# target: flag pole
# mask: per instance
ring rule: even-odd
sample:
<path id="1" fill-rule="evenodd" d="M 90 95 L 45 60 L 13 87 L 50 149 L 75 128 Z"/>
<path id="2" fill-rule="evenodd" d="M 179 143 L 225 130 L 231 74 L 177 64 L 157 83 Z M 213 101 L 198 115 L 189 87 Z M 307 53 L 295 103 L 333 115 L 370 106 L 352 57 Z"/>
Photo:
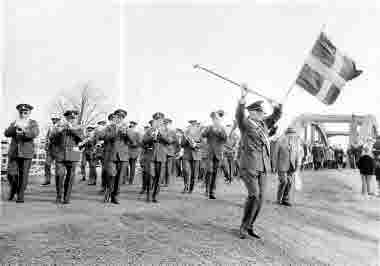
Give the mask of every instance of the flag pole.
<path id="1" fill-rule="evenodd" d="M 291 92 L 295 86 L 296 84 L 296 80 L 294 80 L 291 84 L 291 85 L 287 91 L 281 102 L 284 105 L 288 98 Z M 325 23 L 324 23 L 321 28 L 319 32 L 320 33 L 324 32 L 326 25 Z M 302 67 L 304 64 L 303 62 Z M 298 78 L 298 75 L 297 76 Z"/>

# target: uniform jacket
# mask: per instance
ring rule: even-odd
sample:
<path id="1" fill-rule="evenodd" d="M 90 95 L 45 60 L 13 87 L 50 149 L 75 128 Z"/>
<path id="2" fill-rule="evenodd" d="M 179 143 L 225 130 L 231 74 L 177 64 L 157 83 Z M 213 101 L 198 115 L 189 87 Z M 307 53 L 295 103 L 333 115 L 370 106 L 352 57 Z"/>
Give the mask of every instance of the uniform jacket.
<path id="1" fill-rule="evenodd" d="M 294 172 L 298 167 L 298 164 L 301 159 L 302 155 L 301 151 L 301 147 L 298 147 L 297 144 L 289 144 L 288 138 L 285 137 L 284 139 L 281 139 L 275 144 L 273 152 L 273 160 L 275 169 L 279 172 L 286 172 L 290 170 L 291 168 Z"/>
<path id="2" fill-rule="evenodd" d="M 37 122 L 34 120 L 29 120 L 29 124 L 25 129 L 23 134 L 17 134 L 16 131 L 15 122 L 12 122 L 8 128 L 4 132 L 5 137 L 11 138 L 11 141 L 8 152 L 8 158 L 21 158 L 32 159 L 34 154 L 34 144 L 33 140 L 38 136 L 39 132 L 39 128 Z"/>
<path id="3" fill-rule="evenodd" d="M 245 109 L 245 105 L 239 102 L 236 112 L 236 120 L 241 133 L 240 154 L 239 153 L 240 161 L 240 167 L 246 171 L 251 175 L 257 175 L 257 172 L 267 172 L 271 170 L 270 157 L 270 152 L 267 147 L 265 140 L 258 130 L 257 124 L 259 124 L 263 130 L 263 131 L 267 138 L 269 131 L 279 119 L 281 115 L 281 108 L 277 107 L 274 108 L 273 113 L 262 121 L 255 121 L 255 123 L 246 117 L 244 113 Z"/>
<path id="4" fill-rule="evenodd" d="M 143 145 L 147 147 L 150 146 L 153 148 L 152 157 L 151 156 L 151 161 L 162 162 L 166 162 L 167 156 L 167 147 L 170 143 L 170 139 L 168 135 L 168 131 L 162 131 L 158 134 L 157 139 L 153 138 L 154 129 L 148 129 L 143 138 Z M 147 156 L 146 159 L 150 159 Z"/>
<path id="5" fill-rule="evenodd" d="M 131 141 L 131 133 L 129 129 L 125 132 L 120 131 L 115 124 L 112 124 L 107 126 L 104 130 L 98 132 L 98 138 L 104 141 L 104 162 L 124 161 L 128 161 L 129 159 L 128 146 Z"/>
<path id="6" fill-rule="evenodd" d="M 177 145 L 178 139 L 174 130 L 169 130 L 168 133 L 168 137 L 170 142 L 168 146 L 167 147 L 167 156 L 172 157 L 174 157 L 176 155 L 177 149 Z"/>
<path id="7" fill-rule="evenodd" d="M 236 133 L 232 133 L 229 137 L 228 135 L 227 142 L 225 143 L 225 147 L 224 151 L 225 155 L 226 156 L 230 158 L 234 158 L 237 151 L 237 147 L 239 142 L 239 138 L 237 134 Z"/>
<path id="8" fill-rule="evenodd" d="M 81 154 L 78 147 L 79 142 L 83 139 L 84 135 L 82 129 L 77 127 L 78 128 L 72 129 L 67 128 L 61 131 L 56 128 L 52 129 L 50 136 L 50 141 L 56 145 L 57 147 L 56 153 L 54 154 L 56 161 L 70 161 L 74 162 L 80 160 Z"/>
<path id="9" fill-rule="evenodd" d="M 133 130 L 130 131 L 130 136 L 129 151 L 128 149 L 129 154 L 129 158 L 136 159 L 137 159 L 140 153 L 141 149 L 142 141 L 142 137 L 137 131 Z"/>
<path id="10" fill-rule="evenodd" d="M 181 145 L 183 148 L 183 157 L 181 157 L 185 160 L 193 160 L 198 161 L 202 159 L 202 155 L 200 151 L 200 147 L 199 146 L 201 142 L 201 139 L 197 139 L 195 138 L 192 140 L 196 142 L 194 143 L 197 143 L 198 147 L 193 148 L 190 143 L 188 139 L 184 137 L 182 142 Z"/>
<path id="11" fill-rule="evenodd" d="M 202 133 L 202 137 L 207 138 L 208 150 L 208 154 L 210 159 L 214 157 L 216 157 L 219 161 L 223 160 L 224 146 L 227 140 L 227 134 L 225 130 L 226 129 L 216 130 L 211 126 L 208 126 Z"/>

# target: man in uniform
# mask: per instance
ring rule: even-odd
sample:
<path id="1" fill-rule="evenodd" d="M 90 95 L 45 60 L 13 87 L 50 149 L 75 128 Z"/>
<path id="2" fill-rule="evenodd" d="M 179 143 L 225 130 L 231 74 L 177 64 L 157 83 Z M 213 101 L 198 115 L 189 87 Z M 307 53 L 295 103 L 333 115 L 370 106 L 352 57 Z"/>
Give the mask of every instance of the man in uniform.
<path id="1" fill-rule="evenodd" d="M 294 181 L 294 173 L 298 170 L 302 155 L 300 141 L 298 140 L 297 133 L 295 128 L 289 127 L 286 131 L 284 137 L 279 139 L 275 145 L 273 152 L 273 157 L 274 167 L 278 174 L 279 182 L 277 196 L 277 203 L 287 206 L 291 206 L 290 199 L 290 195 Z"/>
<path id="2" fill-rule="evenodd" d="M 183 134 L 183 130 L 178 128 L 176 130 L 175 155 L 174 164 L 175 176 L 177 177 L 179 176 L 184 177 L 183 170 L 183 152 L 182 143 L 184 140 Z"/>
<path id="3" fill-rule="evenodd" d="M 272 129 L 281 116 L 281 106 L 275 106 L 272 116 L 264 117 L 263 101 L 259 101 L 255 102 L 247 107 L 249 114 L 248 118 L 244 114 L 247 91 L 246 87 L 242 85 L 241 95 L 235 117 L 241 133 L 240 156 L 240 175 L 248 191 L 248 196 L 245 203 L 242 221 L 240 228 L 240 238 L 246 238 L 248 234 L 256 238 L 261 238 L 253 231 L 253 225 L 260 211 L 263 200 L 263 194 L 265 190 L 266 178 L 266 172 L 271 171 L 270 160 L 270 154 L 269 131 L 274 132 Z"/>
<path id="4" fill-rule="evenodd" d="M 168 133 L 168 137 L 170 140 L 169 146 L 168 144 L 167 149 L 167 159 L 165 164 L 165 168 L 163 182 L 163 186 L 167 187 L 172 180 L 172 178 L 174 170 L 174 161 L 176 149 L 176 144 L 177 140 L 176 133 L 172 128 L 172 120 L 168 118 L 164 118 L 164 125 L 165 129 Z"/>
<path id="5" fill-rule="evenodd" d="M 182 143 L 183 150 L 184 176 L 184 189 L 182 193 L 192 193 L 194 188 L 194 184 L 197 179 L 198 181 L 201 156 L 200 150 L 201 136 L 201 132 L 196 120 L 190 120 L 189 122 L 190 126 L 187 129 L 184 134 L 184 140 Z"/>
<path id="6" fill-rule="evenodd" d="M 99 132 L 103 131 L 104 130 L 107 123 L 107 122 L 103 120 L 98 122 L 97 123 L 97 127 L 95 133 L 95 137 L 97 141 L 96 144 L 95 153 L 95 157 L 96 163 L 100 162 L 101 166 L 101 189 L 99 193 L 101 194 L 105 192 L 106 174 L 104 163 L 104 141 L 98 139 Z M 109 120 L 113 119 L 112 118 L 113 113 L 110 117 L 109 115 Z"/>
<path id="7" fill-rule="evenodd" d="M 151 174 L 151 162 L 153 154 L 153 143 L 144 143 L 143 141 L 142 146 L 142 150 L 140 159 L 140 163 L 142 170 L 142 186 L 141 190 L 139 194 L 143 194 L 148 190 L 150 190 L 150 180 L 152 179 Z M 150 126 L 145 126 L 144 129 L 144 133 L 144 137 L 150 129 L 151 128 L 151 124 L 150 122 Z M 147 196 L 147 201 L 149 201 L 149 197 L 148 198 Z M 149 196 L 149 192 L 147 192 L 147 195 Z"/>
<path id="8" fill-rule="evenodd" d="M 45 163 L 45 181 L 40 185 L 42 186 L 46 186 L 50 185 L 51 181 L 51 166 L 53 161 L 55 161 L 56 146 L 55 143 L 51 143 L 50 138 L 50 134 L 52 129 L 60 120 L 59 116 L 54 116 L 51 118 L 52 124 L 49 128 L 46 136 L 45 145 L 46 156 Z"/>
<path id="9" fill-rule="evenodd" d="M 11 141 L 8 152 L 8 179 L 10 186 L 10 192 L 8 200 L 13 200 L 14 196 L 17 194 L 16 202 L 20 203 L 24 203 L 24 192 L 28 183 L 28 177 L 34 152 L 34 139 L 39 135 L 39 128 L 37 122 L 34 120 L 30 119 L 30 115 L 33 108 L 30 104 L 20 104 L 15 107 L 19 111 L 19 116 L 17 120 L 11 123 L 4 133 L 5 137 L 11 138 Z"/>
<path id="10" fill-rule="evenodd" d="M 163 126 L 164 114 L 157 111 L 153 116 L 152 128 L 148 130 L 144 136 L 143 141 L 143 145 L 153 145 L 153 152 L 150 165 L 150 171 L 153 178 L 153 185 L 152 202 L 156 203 L 158 202 L 157 197 L 159 193 L 160 187 L 160 181 L 167 157 L 167 146 L 170 142 L 167 130 L 165 130 Z M 149 188 L 150 190 L 150 181 L 148 181 L 147 188 L 147 201 L 151 200 L 150 199 Z"/>
<path id="11" fill-rule="evenodd" d="M 89 181 L 88 185 L 96 185 L 97 176 L 96 167 L 96 159 L 95 155 L 96 151 L 96 143 L 97 141 L 94 135 L 95 131 L 94 132 L 95 128 L 96 127 L 91 125 L 86 128 L 87 134 L 86 139 L 85 137 L 84 143 L 79 144 L 79 149 L 83 149 L 84 163 L 85 161 L 84 166 L 82 170 L 82 173 L 85 177 L 85 170 L 86 164 L 88 161 L 89 169 Z"/>
<path id="12" fill-rule="evenodd" d="M 80 153 L 78 145 L 83 139 L 84 135 L 80 125 L 77 124 L 78 111 L 74 110 L 67 110 L 64 114 L 65 121 L 63 123 L 59 123 L 52 131 L 50 138 L 52 142 L 57 143 L 56 166 L 56 188 L 57 194 L 56 203 L 61 203 L 63 198 L 63 204 L 67 204 L 70 203 L 70 197 L 75 175 L 76 164 L 80 159 Z"/>
<path id="13" fill-rule="evenodd" d="M 128 149 L 129 155 L 129 168 L 128 166 L 129 172 L 128 170 L 129 175 L 129 179 L 128 181 L 129 185 L 132 185 L 134 180 L 136 169 L 136 165 L 137 157 L 138 159 L 140 153 L 141 139 L 140 133 L 136 130 L 137 122 L 133 121 L 129 122 L 130 133 L 130 137 L 131 137 Z M 126 183 L 125 181 L 122 183 Z"/>
<path id="14" fill-rule="evenodd" d="M 99 138 L 104 140 L 104 162 L 106 169 L 106 174 L 107 178 L 105 195 L 104 198 L 104 202 L 109 202 L 110 199 L 112 204 L 119 204 L 118 196 L 120 188 L 120 180 L 125 174 L 128 161 L 128 144 L 130 140 L 130 134 L 127 127 L 123 122 L 124 118 L 127 116 L 127 112 L 123 109 L 119 109 L 114 112 L 114 117 L 111 124 L 106 127 L 104 131 L 99 132 Z"/>
<path id="15" fill-rule="evenodd" d="M 224 111 L 220 110 L 219 111 L 210 113 L 210 116 L 212 120 L 212 125 L 205 128 L 202 133 L 202 137 L 207 138 L 208 150 L 208 174 L 206 175 L 207 181 L 208 195 L 209 199 L 215 199 L 216 179 L 218 170 L 223 162 L 224 145 L 225 145 L 227 138 L 227 134 L 224 128 L 221 123 L 224 116 Z"/>
<path id="16" fill-rule="evenodd" d="M 232 182 L 232 178 L 234 174 L 234 160 L 237 144 L 238 146 L 238 141 L 236 133 L 232 131 L 232 125 L 228 125 L 226 126 L 228 135 L 227 140 L 225 144 L 224 155 L 224 161 L 222 165 L 222 168 L 225 176 L 225 180 L 228 184 Z"/>

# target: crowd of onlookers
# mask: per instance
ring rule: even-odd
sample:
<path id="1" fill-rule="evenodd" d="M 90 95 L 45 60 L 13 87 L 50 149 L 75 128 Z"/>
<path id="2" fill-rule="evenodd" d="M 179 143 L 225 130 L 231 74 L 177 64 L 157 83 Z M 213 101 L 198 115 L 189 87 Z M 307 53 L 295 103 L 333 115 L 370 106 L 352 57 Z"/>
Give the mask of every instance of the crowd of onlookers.
<path id="1" fill-rule="evenodd" d="M 319 142 L 316 142 L 312 144 L 303 144 L 303 156 L 301 170 L 308 169 L 320 170 L 321 169 L 340 169 L 349 167 L 352 168 L 356 168 L 356 162 L 358 161 L 360 154 L 353 148 L 348 149 L 345 151 L 340 145 L 336 146 L 330 146 L 328 147 Z"/>
<path id="2" fill-rule="evenodd" d="M 366 196 L 371 195 L 376 195 L 377 190 L 380 197 L 380 150 L 378 151 L 374 150 L 370 145 L 363 145 L 356 147 L 351 146 L 344 150 L 341 145 L 327 147 L 320 142 L 316 142 L 312 144 L 303 144 L 303 157 L 301 165 L 301 170 L 310 169 L 316 170 L 327 169 L 346 169 L 344 168 L 358 169 L 360 173 L 362 182 L 362 194 Z M 372 179 L 375 175 L 377 187 L 371 187 Z"/>

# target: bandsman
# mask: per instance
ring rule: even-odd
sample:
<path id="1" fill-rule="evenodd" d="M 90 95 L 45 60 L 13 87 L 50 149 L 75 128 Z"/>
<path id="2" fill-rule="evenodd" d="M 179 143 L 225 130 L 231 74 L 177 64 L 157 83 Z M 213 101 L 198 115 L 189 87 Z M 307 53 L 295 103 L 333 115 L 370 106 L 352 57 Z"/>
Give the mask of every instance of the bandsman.
<path id="1" fill-rule="evenodd" d="M 34 140 L 39 134 L 39 128 L 37 122 L 34 120 L 30 119 L 31 110 L 33 110 L 33 106 L 26 104 L 20 104 L 15 107 L 19 113 L 18 119 L 11 123 L 4 133 L 5 137 L 11 138 L 11 141 L 8 152 L 8 168 L 7 175 L 10 187 L 10 192 L 8 200 L 10 201 L 14 199 L 15 195 L 17 195 L 16 203 L 24 203 L 24 193 L 28 183 L 29 170 L 30 170 L 32 159 L 34 155 Z"/>
<path id="2" fill-rule="evenodd" d="M 159 112 L 158 112 L 153 115 L 152 129 L 151 127 L 145 134 L 143 138 L 143 144 L 153 146 L 153 152 L 150 164 L 150 171 L 153 178 L 153 185 L 152 202 L 157 203 L 158 201 L 157 197 L 159 193 L 160 187 L 160 181 L 167 157 L 167 145 L 169 145 L 170 141 L 168 137 L 168 133 L 163 126 L 164 114 Z M 147 189 L 147 201 L 150 201 L 150 180 L 148 180 Z"/>
<path id="3" fill-rule="evenodd" d="M 199 173 L 201 157 L 200 149 L 201 137 L 201 133 L 200 128 L 196 120 L 190 120 L 189 123 L 190 125 L 184 133 L 184 141 L 182 142 L 183 152 L 184 174 L 184 188 L 182 193 L 192 193 L 194 188 L 195 181 L 199 179 Z"/>
<path id="4" fill-rule="evenodd" d="M 82 173 L 85 177 L 86 173 L 86 165 L 88 162 L 89 168 L 89 180 L 88 185 L 96 185 L 97 176 L 96 167 L 96 143 L 97 141 L 95 137 L 95 131 L 94 131 L 96 127 L 92 125 L 88 125 L 86 129 L 86 137 L 83 142 L 79 144 L 79 148 L 83 150 L 83 156 L 84 164 L 82 165 L 83 169 L 82 168 Z"/>
<path id="5" fill-rule="evenodd" d="M 212 125 L 206 127 L 202 132 L 202 137 L 207 138 L 208 148 L 208 174 L 206 175 L 207 181 L 208 195 L 209 199 L 215 199 L 216 179 L 218 170 L 223 162 L 224 150 L 224 146 L 227 140 L 227 134 L 225 129 L 222 125 L 222 121 L 224 116 L 224 110 L 219 110 L 210 114 L 212 121 Z"/>
<path id="6" fill-rule="evenodd" d="M 46 136 L 45 143 L 45 150 L 46 154 L 45 165 L 44 171 L 45 169 L 45 181 L 40 185 L 42 186 L 46 186 L 50 185 L 51 181 L 51 166 L 54 161 L 55 163 L 55 155 L 57 151 L 57 148 L 55 144 L 50 141 L 50 136 L 52 128 L 61 120 L 61 118 L 57 116 L 53 116 L 51 119 L 52 124 L 51 125 L 48 129 Z"/>
<path id="7" fill-rule="evenodd" d="M 119 109 L 114 112 L 112 122 L 103 131 L 99 132 L 99 139 L 104 140 L 104 162 L 106 170 L 106 189 L 104 198 L 104 202 L 110 202 L 114 204 L 119 204 L 118 196 L 120 191 L 120 180 L 125 174 L 126 169 L 129 157 L 128 156 L 128 144 L 130 141 L 130 133 L 128 130 L 128 126 L 123 121 L 127 114 L 127 110 Z"/>
<path id="8" fill-rule="evenodd" d="M 128 181 L 129 185 L 132 185 L 134 181 L 136 169 L 136 163 L 140 153 L 141 147 L 142 136 L 140 134 L 137 130 L 137 122 L 133 121 L 129 121 L 130 135 L 130 141 L 128 145 L 129 159 L 128 172 L 129 176 Z M 127 183 L 125 179 L 123 183 Z"/>
<path id="9" fill-rule="evenodd" d="M 57 143 L 56 168 L 56 190 L 57 192 L 56 203 L 61 203 L 66 204 L 70 203 L 71 193 L 75 175 L 76 164 L 80 161 L 81 153 L 77 145 L 83 140 L 84 136 L 82 129 L 77 123 L 78 110 L 68 110 L 63 114 L 65 121 L 56 124 L 52 131 L 50 138 L 51 141 Z M 63 197 L 63 203 L 62 200 L 62 195 Z"/>
<path id="10" fill-rule="evenodd" d="M 172 182 L 174 170 L 174 164 L 176 149 L 177 143 L 177 139 L 175 130 L 172 129 L 172 120 L 169 118 L 165 118 L 164 121 L 164 126 L 166 131 L 168 132 L 169 144 L 167 147 L 167 159 L 165 165 L 164 177 L 162 181 L 163 186 L 167 186 Z"/>
<path id="11" fill-rule="evenodd" d="M 151 182 L 149 181 L 152 179 L 151 174 L 151 163 L 153 155 L 153 143 L 142 142 L 142 150 L 140 159 L 140 163 L 142 170 L 142 186 L 141 190 L 139 194 L 144 194 L 146 191 L 149 196 L 149 194 L 147 191 L 149 186 Z M 144 129 L 144 135 L 142 136 L 145 136 L 151 127 L 152 121 L 150 121 L 149 126 L 145 126 Z"/>

